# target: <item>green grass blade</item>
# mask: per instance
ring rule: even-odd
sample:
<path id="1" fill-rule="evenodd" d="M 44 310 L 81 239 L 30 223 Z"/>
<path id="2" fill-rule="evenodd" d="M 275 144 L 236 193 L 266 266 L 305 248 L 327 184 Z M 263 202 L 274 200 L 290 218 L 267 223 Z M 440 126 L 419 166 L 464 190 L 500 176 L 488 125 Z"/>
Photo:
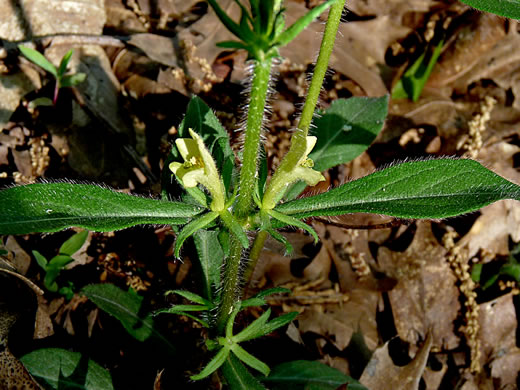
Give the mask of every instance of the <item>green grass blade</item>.
<path id="1" fill-rule="evenodd" d="M 15 187 L 0 191 L 0 203 L 2 207 L 2 217 L 0 221 L 0 234 L 25 234 L 35 232 L 53 232 L 74 226 L 101 232 L 117 230 L 141 224 L 184 224 L 191 218 L 202 212 L 203 208 L 177 202 L 169 202 L 129 195 L 93 185 L 62 183 L 39 183 Z"/>
<path id="2" fill-rule="evenodd" d="M 298 218 L 317 216 L 330 216 L 361 212 L 382 214 L 403 218 L 425 218 L 432 219 L 452 217 L 477 210 L 489 204 L 502 199 L 513 199 L 520 200 L 520 187 L 487 169 L 477 162 L 469 159 L 439 159 L 404 163 L 395 165 L 321 194 L 288 202 L 278 206 L 277 211 Z"/>

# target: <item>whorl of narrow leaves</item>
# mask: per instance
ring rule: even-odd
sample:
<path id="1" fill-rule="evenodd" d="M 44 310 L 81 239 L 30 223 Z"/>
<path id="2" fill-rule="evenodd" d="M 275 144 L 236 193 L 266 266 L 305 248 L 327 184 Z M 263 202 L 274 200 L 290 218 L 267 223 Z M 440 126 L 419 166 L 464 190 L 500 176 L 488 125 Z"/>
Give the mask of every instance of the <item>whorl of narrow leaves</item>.
<path id="1" fill-rule="evenodd" d="M 359 212 L 383 214 L 403 218 L 426 218 L 431 219 L 452 217 L 477 210 L 489 204 L 502 199 L 513 199 L 520 200 L 520 186 L 512 183 L 494 173 L 473 160 L 440 159 L 404 163 L 384 169 L 321 194 L 288 202 L 280 205 L 274 210 L 299 218 L 318 216 L 331 216 Z"/>
<path id="2" fill-rule="evenodd" d="M 1 216 L 0 223 L 0 234 L 25 234 L 35 232 L 55 232 L 72 226 L 81 227 L 95 231 L 111 231 L 125 228 L 140 224 L 184 224 L 192 217 L 200 213 L 202 208 L 177 202 L 171 202 L 139 197 L 117 192 L 104 188 L 92 185 L 61 183 L 39 183 L 10 188 L 0 191 Z"/>

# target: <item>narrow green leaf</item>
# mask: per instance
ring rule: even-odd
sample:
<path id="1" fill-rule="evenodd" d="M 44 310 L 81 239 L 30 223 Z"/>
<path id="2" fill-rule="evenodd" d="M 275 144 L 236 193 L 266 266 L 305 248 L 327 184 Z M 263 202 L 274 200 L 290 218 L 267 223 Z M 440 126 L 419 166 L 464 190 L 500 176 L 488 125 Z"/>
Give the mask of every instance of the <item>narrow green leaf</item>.
<path id="1" fill-rule="evenodd" d="M 226 380 L 230 390 L 265 390 L 265 387 L 254 377 L 251 374 L 234 354 L 229 354 L 221 369 L 223 375 Z"/>
<path id="2" fill-rule="evenodd" d="M 38 265 L 44 270 L 46 270 L 47 265 L 48 261 L 47 260 L 42 254 L 35 250 L 33 250 L 32 253 L 34 256 L 36 260 Z"/>
<path id="3" fill-rule="evenodd" d="M 339 0 L 329 0 L 324 3 L 316 7 L 311 10 L 305 15 L 300 18 L 292 25 L 286 30 L 278 36 L 275 45 L 278 46 L 285 46 L 295 38 L 302 31 L 316 18 L 336 1 Z"/>
<path id="4" fill-rule="evenodd" d="M 165 295 L 170 294 L 176 294 L 185 298 L 193 302 L 197 303 L 201 305 L 206 305 L 210 306 L 211 304 L 210 300 L 205 299 L 199 295 L 185 290 L 170 290 L 165 293 Z"/>
<path id="5" fill-rule="evenodd" d="M 319 237 L 312 227 L 303 222 L 302 222 L 297 219 L 283 213 L 273 210 L 266 211 L 270 216 L 279 221 L 287 225 L 294 226 L 302 229 L 308 232 L 314 239 L 315 243 L 319 242 Z"/>
<path id="6" fill-rule="evenodd" d="M 215 295 L 215 291 L 218 287 L 220 282 L 220 272 L 224 257 L 224 252 L 219 241 L 219 231 L 200 230 L 194 234 L 194 241 L 198 256 L 199 264 L 202 272 L 202 285 L 204 294 L 209 300 L 213 300 Z"/>
<path id="7" fill-rule="evenodd" d="M 164 311 L 160 311 L 163 312 L 173 313 L 178 312 L 183 312 L 202 311 L 206 311 L 210 309 L 212 307 L 209 305 L 176 305 L 169 308 Z"/>
<path id="8" fill-rule="evenodd" d="M 464 3 L 479 10 L 493 13 L 502 16 L 513 19 L 520 19 L 520 0 L 460 0 Z"/>
<path id="9" fill-rule="evenodd" d="M 217 47 L 229 49 L 243 49 L 248 50 L 248 45 L 238 41 L 220 41 L 222 42 L 217 42 L 216 45 Z"/>
<path id="10" fill-rule="evenodd" d="M 268 366 L 257 358 L 252 355 L 245 350 L 237 344 L 233 344 L 231 347 L 231 351 L 244 363 L 265 375 L 265 376 L 269 375 L 270 370 Z"/>
<path id="11" fill-rule="evenodd" d="M 60 78 L 67 72 L 67 68 L 71 58 L 73 54 L 73 50 L 71 49 L 63 56 L 60 62 L 60 64 L 57 71 L 57 77 Z"/>
<path id="12" fill-rule="evenodd" d="M 299 313 L 297 312 L 289 312 L 291 313 L 287 313 L 275 318 L 267 323 L 263 326 L 262 331 L 263 335 L 267 335 L 284 326 L 290 323 L 297 317 Z"/>
<path id="13" fill-rule="evenodd" d="M 240 39 L 246 42 L 250 36 L 249 32 L 246 29 L 245 31 L 227 15 L 227 13 L 221 8 L 216 0 L 207 0 L 210 5 L 213 9 L 224 26 L 232 33 Z"/>
<path id="14" fill-rule="evenodd" d="M 361 385 L 357 381 L 338 370 L 316 361 L 309 361 L 299 360 L 290 362 L 283 363 L 273 368 L 270 374 L 267 378 L 261 378 L 261 381 L 268 383 L 273 390 L 280 390 L 290 388 L 294 388 L 290 386 L 301 385 L 308 386 L 313 385 L 317 385 L 319 389 L 328 390 L 334 390 L 343 385 L 349 383 L 348 389 L 353 385 Z M 362 386 L 358 388 L 368 390 Z"/>
<path id="15" fill-rule="evenodd" d="M 430 56 L 426 57 L 427 52 L 423 53 L 405 73 L 392 90 L 392 98 L 396 99 L 403 98 L 408 98 L 414 101 L 414 102 L 418 100 L 425 85 L 441 53 L 444 41 L 440 41 L 433 49 L 433 51 Z"/>
<path id="16" fill-rule="evenodd" d="M 285 247 L 287 256 L 291 255 L 293 253 L 294 249 L 293 247 L 287 238 L 280 233 L 274 229 L 267 229 L 267 232 L 276 240 L 282 243 Z"/>
<path id="17" fill-rule="evenodd" d="M 52 99 L 51 99 L 48 97 L 39 97 L 35 99 L 30 101 L 28 105 L 29 105 L 29 108 L 34 109 L 38 107 L 49 107 L 54 105 Z"/>
<path id="18" fill-rule="evenodd" d="M 262 291 L 252 297 L 241 302 L 241 308 L 244 308 L 254 306 L 261 306 L 267 304 L 264 298 L 270 295 L 279 294 L 286 294 L 291 293 L 291 290 L 285 288 L 279 287 L 273 287 L 275 288 L 270 288 Z"/>
<path id="19" fill-rule="evenodd" d="M 403 218 L 427 218 L 432 219 L 452 217 L 477 210 L 489 204 L 502 199 L 513 199 L 520 200 L 520 187 L 495 174 L 475 161 L 467 159 L 440 159 L 404 163 L 392 166 L 318 195 L 295 200 L 280 205 L 275 209 L 282 213 L 291 215 L 296 218 L 303 218 L 315 216 L 330 216 L 361 212 L 382 214 Z"/>
<path id="20" fill-rule="evenodd" d="M 224 224 L 238 239 L 244 248 L 247 249 L 249 246 L 249 239 L 246 233 L 242 227 L 234 217 L 228 210 L 223 210 L 225 211 L 220 212 L 220 217 Z"/>
<path id="21" fill-rule="evenodd" d="M 71 257 L 67 255 L 57 255 L 50 260 L 46 267 L 46 273 L 44 279 L 44 284 L 48 290 L 54 292 L 58 291 L 58 286 L 55 282 L 61 271 L 64 267 L 73 261 Z"/>
<path id="22" fill-rule="evenodd" d="M 75 74 L 63 76 L 60 80 L 59 85 L 61 87 L 73 87 L 80 84 L 81 83 L 86 79 L 87 75 L 84 73 L 77 73 Z"/>
<path id="23" fill-rule="evenodd" d="M 202 208 L 177 202 L 163 201 L 129 195 L 93 185 L 62 183 L 37 183 L 7 189 L 0 191 L 0 204 L 2 204 L 2 218 L 0 222 L 0 234 L 25 234 L 35 232 L 54 232 L 73 226 L 80 227 L 95 231 L 111 231 L 125 228 L 141 224 L 183 224 L 201 212 Z"/>
<path id="24" fill-rule="evenodd" d="M 132 291 L 126 292 L 111 284 L 93 284 L 84 287 L 80 292 L 97 305 L 101 309 L 119 320 L 129 334 L 138 340 L 143 341 L 149 338 L 153 331 L 153 321 L 152 317 L 149 313 L 144 316 L 141 312 L 141 308 L 143 297 Z"/>
<path id="25" fill-rule="evenodd" d="M 266 310 L 260 317 L 253 321 L 253 322 L 240 332 L 231 338 L 237 343 L 239 343 L 257 338 L 263 336 L 262 329 L 267 322 L 271 313 L 271 309 Z"/>
<path id="26" fill-rule="evenodd" d="M 177 237 L 175 244 L 175 248 L 174 253 L 177 258 L 181 257 L 180 256 L 180 250 L 185 240 L 192 235 L 197 231 L 206 227 L 214 221 L 219 215 L 218 213 L 214 212 L 208 212 L 187 224 L 180 232 Z"/>
<path id="27" fill-rule="evenodd" d="M 18 45 L 20 52 L 28 59 L 35 64 L 39 66 L 50 73 L 56 78 L 58 77 L 58 72 L 55 66 L 49 61 L 39 52 L 31 48 L 22 45 Z"/>
<path id="28" fill-rule="evenodd" d="M 112 390 L 114 389 L 109 371 L 103 368 L 92 360 L 80 353 L 56 348 L 46 348 L 33 351 L 21 357 L 21 361 L 30 373 L 32 375 L 48 388 L 56 390 L 61 389 L 106 390 Z"/>
<path id="29" fill-rule="evenodd" d="M 77 233 L 72 236 L 64 242 L 60 248 L 59 253 L 63 255 L 68 255 L 70 256 L 77 252 L 84 244 L 88 236 L 88 231 L 85 230 Z"/>
<path id="30" fill-rule="evenodd" d="M 190 377 L 190 379 L 195 380 L 199 380 L 204 378 L 210 375 L 223 365 L 227 358 L 230 352 L 229 348 L 223 347 L 219 351 L 203 370 L 198 374 Z"/>
<path id="31" fill-rule="evenodd" d="M 171 308 L 159 309 L 153 313 L 153 317 L 159 314 L 171 314 L 189 317 L 190 318 L 198 322 L 202 325 L 207 328 L 209 328 L 209 323 L 206 321 L 193 315 L 188 312 L 184 312 L 179 310 L 175 310 L 175 306 Z"/>

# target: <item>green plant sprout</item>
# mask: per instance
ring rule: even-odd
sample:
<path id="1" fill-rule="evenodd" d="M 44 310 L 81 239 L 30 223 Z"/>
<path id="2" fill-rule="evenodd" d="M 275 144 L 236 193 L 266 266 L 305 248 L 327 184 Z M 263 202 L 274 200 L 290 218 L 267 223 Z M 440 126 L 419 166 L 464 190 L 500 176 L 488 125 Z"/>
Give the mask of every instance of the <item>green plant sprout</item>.
<path id="1" fill-rule="evenodd" d="M 0 234 L 24 234 L 36 232 L 54 232 L 74 226 L 102 233 L 142 224 L 171 225 L 177 233 L 175 255 L 180 257 L 183 243 L 192 236 L 199 258 L 201 276 L 199 292 L 171 291 L 191 302 L 165 309 L 159 312 L 186 315 L 208 328 L 207 348 L 211 354 L 205 367 L 190 379 L 200 380 L 218 371 L 231 389 L 264 389 L 262 381 L 269 372 L 269 367 L 244 349 L 244 342 L 260 337 L 288 324 L 297 316 L 291 312 L 270 320 L 270 309 L 243 329 L 235 331 L 237 315 L 247 307 L 266 305 L 265 296 L 289 292 L 279 288 L 264 291 L 251 298 L 243 299 L 243 286 L 247 283 L 268 235 L 284 243 L 289 253 L 292 247 L 278 229 L 290 226 L 306 230 L 317 241 L 319 237 L 307 220 L 313 217 L 327 217 L 359 212 L 380 214 L 409 219 L 441 219 L 472 212 L 501 199 L 520 199 L 520 187 L 469 159 L 444 158 L 400 163 L 319 194 L 298 198 L 303 189 L 323 181 L 322 172 L 336 165 L 349 162 L 366 150 L 381 130 L 387 113 L 388 97 L 340 99 L 315 119 L 316 106 L 334 43 L 345 1 L 331 0 L 316 7 L 286 29 L 280 0 L 249 0 L 249 4 L 236 0 L 241 10 L 240 20 L 234 21 L 221 9 L 216 0 L 207 0 L 226 28 L 239 40 L 220 43 L 222 47 L 246 50 L 253 64 L 251 87 L 240 164 L 236 165 L 228 134 L 211 110 L 200 98 L 194 96 L 178 129 L 179 136 L 166 161 L 162 176 L 162 200 L 129 195 L 94 185 L 63 183 L 37 183 L 0 190 L 0 202 L 3 207 Z M 274 59 L 279 56 L 278 49 L 288 43 L 314 19 L 330 7 L 320 50 L 298 127 L 292 134 L 290 149 L 268 180 L 265 158 L 260 151 L 262 127 Z M 244 364 L 262 374 L 258 380 L 245 368 Z M 363 388 L 350 378 L 357 388 Z"/>
<path id="2" fill-rule="evenodd" d="M 59 253 L 50 260 L 47 260 L 40 252 L 33 250 L 32 252 L 38 264 L 45 272 L 44 285 L 48 291 L 54 292 L 58 292 L 70 300 L 74 294 L 74 287 L 72 283 L 68 281 L 68 286 L 59 287 L 56 280 L 63 269 L 74 260 L 71 256 L 77 252 L 84 244 L 88 236 L 88 231 L 85 230 L 75 234 L 63 243 L 59 250 Z"/>
<path id="3" fill-rule="evenodd" d="M 39 52 L 31 48 L 22 45 L 18 45 L 18 48 L 25 57 L 38 66 L 50 73 L 55 79 L 55 86 L 52 100 L 46 97 L 41 97 L 34 100 L 30 103 L 33 107 L 40 106 L 45 106 L 56 105 L 59 95 L 60 88 L 76 86 L 84 81 L 86 77 L 85 73 L 66 74 L 68 65 L 73 54 L 73 49 L 69 50 L 62 58 L 58 68 L 57 68 Z"/>

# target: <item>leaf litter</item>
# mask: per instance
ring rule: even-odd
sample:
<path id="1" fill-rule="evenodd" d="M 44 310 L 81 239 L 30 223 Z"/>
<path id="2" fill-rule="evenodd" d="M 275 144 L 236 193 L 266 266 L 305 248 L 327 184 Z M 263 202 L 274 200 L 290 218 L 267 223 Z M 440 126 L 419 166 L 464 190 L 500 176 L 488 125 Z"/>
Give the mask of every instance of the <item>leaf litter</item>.
<path id="1" fill-rule="evenodd" d="M 369 389 L 386 389 L 394 379 L 400 388 L 461 389 L 516 388 L 520 363 L 517 342 L 517 281 L 504 280 L 500 288 L 485 290 L 467 280 L 474 265 L 501 263 L 520 239 L 520 210 L 516 202 L 502 201 L 471 215 L 443 221 L 426 221 L 374 230 L 345 229 L 320 221 L 313 222 L 323 244 L 316 248 L 303 232 L 284 232 L 296 251 L 289 259 L 274 241 L 264 251 L 248 290 L 285 285 L 293 289 L 293 296 L 269 301 L 283 311 L 299 310 L 301 314 L 288 330 L 310 360 L 321 360 L 359 378 Z M 0 185 L 40 178 L 96 179 L 121 188 L 146 191 L 158 190 L 154 179 L 181 118 L 187 96 L 197 92 L 216 108 L 220 119 L 232 128 L 238 127 L 246 57 L 221 50 L 214 43 L 230 38 L 215 17 L 196 1 L 74 1 L 73 12 L 66 13 L 52 1 L 38 2 L 22 1 L 30 24 L 16 23 L 22 13 L 7 0 L 1 0 L 0 9 L 8 22 L 0 22 L 0 39 L 17 42 L 35 36 L 72 33 L 123 36 L 124 46 L 77 45 L 72 67 L 89 74 L 86 84 L 69 93 L 70 104 L 28 112 L 26 101 L 47 92 L 50 78 L 25 62 L 0 60 L 9 72 L 1 76 L 2 97 L 0 145 Z M 507 179 L 519 183 L 520 61 L 518 22 L 474 12 L 460 3 L 428 0 L 396 1 L 371 0 L 351 2 L 333 58 L 321 104 L 325 108 L 336 97 L 384 95 L 434 38 L 444 33 L 447 42 L 418 102 L 391 100 L 386 128 L 368 151 L 348 165 L 329 171 L 327 185 L 337 185 L 366 174 L 396 159 L 470 154 Z M 92 235 L 79 259 L 65 275 L 78 286 L 107 281 L 144 290 L 147 306 L 164 307 L 163 291 L 174 286 L 185 286 L 195 273 L 188 256 L 184 264 L 172 262 L 173 234 L 161 229 Z M 144 363 L 147 380 L 135 379 L 131 355 L 150 353 L 121 336 L 115 322 L 77 295 L 70 302 L 47 292 L 39 299 L 35 336 L 58 339 L 67 333 L 98 344 L 113 337 L 117 347 L 95 353 L 95 359 L 111 369 L 117 382 L 151 387 L 157 372 L 165 368 L 155 386 L 163 389 L 180 379 L 195 355 L 171 371 L 157 358 Z M 276 164 L 284 148 L 284 131 L 297 125 L 298 109 L 323 26 L 319 20 L 281 53 L 287 58 L 280 68 L 268 138 L 270 164 Z M 42 244 L 50 254 L 63 242 L 64 233 L 43 238 L 26 237 L 6 245 L 19 271 L 41 287 L 43 275 L 28 254 Z M 188 319 L 168 319 L 163 325 L 180 345 L 189 346 L 201 333 Z M 336 225 L 371 225 L 389 221 L 361 215 L 331 220 Z M 51 44 L 43 49 L 50 60 L 56 63 L 69 46 Z M 302 1 L 287 1 L 288 23 L 307 9 Z M 9 344 L 20 357 L 20 339 L 11 338 Z M 222 5 L 236 13 L 235 3 L 229 0 Z M 486 97 L 496 101 L 486 114 Z M 22 371 L 19 380 L 29 380 Z"/>

